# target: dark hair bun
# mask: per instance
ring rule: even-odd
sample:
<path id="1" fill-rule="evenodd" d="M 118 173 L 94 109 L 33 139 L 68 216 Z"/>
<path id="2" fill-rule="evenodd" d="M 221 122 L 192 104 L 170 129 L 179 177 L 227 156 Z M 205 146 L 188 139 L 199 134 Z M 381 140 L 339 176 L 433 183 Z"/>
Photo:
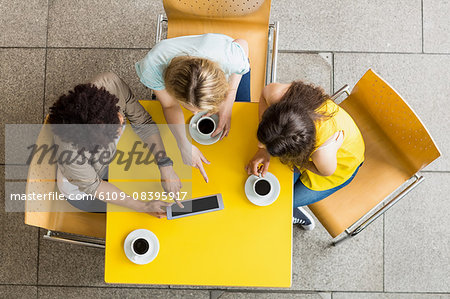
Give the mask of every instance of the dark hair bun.
<path id="1" fill-rule="evenodd" d="M 265 145 L 268 152 L 273 156 L 280 157 L 281 161 L 284 163 L 301 167 L 308 161 L 315 147 L 316 135 L 315 121 L 328 116 L 316 112 L 319 107 L 329 98 L 321 88 L 306 84 L 300 81 L 297 81 L 292 83 L 281 100 L 267 108 L 263 115 L 257 131 L 258 140 Z"/>

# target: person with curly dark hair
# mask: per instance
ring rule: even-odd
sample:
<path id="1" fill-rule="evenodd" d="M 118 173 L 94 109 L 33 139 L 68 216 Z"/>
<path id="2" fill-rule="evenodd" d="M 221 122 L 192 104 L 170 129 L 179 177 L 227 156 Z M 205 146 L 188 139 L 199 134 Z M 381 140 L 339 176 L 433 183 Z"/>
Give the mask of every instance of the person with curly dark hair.
<path id="1" fill-rule="evenodd" d="M 51 107 L 47 122 L 51 125 L 58 154 L 57 185 L 60 192 L 66 196 L 68 202 L 77 208 L 89 212 L 106 212 L 106 202 L 100 199 L 107 199 L 112 193 L 121 194 L 118 199 L 110 202 L 142 212 L 146 212 L 160 218 L 165 216 L 164 208 L 172 204 L 155 200 L 146 202 L 133 199 L 107 180 L 108 167 L 117 151 L 116 145 L 122 133 L 127 118 L 136 133 L 147 145 L 151 145 L 151 150 L 160 171 L 162 188 L 167 192 L 180 192 L 181 182 L 173 168 L 173 162 L 165 153 L 164 146 L 157 126 L 150 115 L 135 98 L 128 85 L 114 73 L 102 73 L 94 78 L 90 83 L 77 85 L 74 89 L 59 98 Z M 64 157 L 65 153 L 76 153 L 75 158 L 69 162 Z"/>
<path id="2" fill-rule="evenodd" d="M 68 142 L 79 148 L 83 148 L 91 152 L 95 152 L 102 148 L 106 148 L 108 144 L 118 137 L 121 123 L 118 103 L 119 99 L 108 91 L 103 87 L 99 88 L 92 84 L 79 84 L 66 94 L 61 96 L 50 109 L 48 122 L 55 125 L 51 126 L 53 131 L 63 142 Z M 93 130 L 94 126 L 96 130 Z"/>
<path id="3" fill-rule="evenodd" d="M 364 160 L 365 145 L 361 134 L 357 126 L 349 114 L 342 108 L 333 102 L 323 89 L 300 81 L 295 81 L 289 84 L 272 83 L 264 88 L 259 105 L 260 122 L 257 133 L 257 137 L 259 141 L 258 150 L 246 167 L 248 174 L 258 175 L 267 173 L 271 156 L 279 157 L 282 163 L 287 164 L 294 172 L 294 201 L 293 224 L 299 224 L 304 230 L 312 230 L 315 226 L 313 218 L 301 207 L 314 203 L 327 197 L 333 193 L 349 184 L 355 176 Z"/>

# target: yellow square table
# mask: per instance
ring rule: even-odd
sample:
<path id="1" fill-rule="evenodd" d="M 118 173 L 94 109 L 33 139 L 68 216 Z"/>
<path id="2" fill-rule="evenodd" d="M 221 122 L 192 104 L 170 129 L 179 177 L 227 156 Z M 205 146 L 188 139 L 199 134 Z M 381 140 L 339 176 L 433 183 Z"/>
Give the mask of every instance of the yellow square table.
<path id="1" fill-rule="evenodd" d="M 247 200 L 244 191 L 244 184 L 247 178 L 244 167 L 254 154 L 257 148 L 256 132 L 258 123 L 258 103 L 234 103 L 230 135 L 212 146 L 204 146 L 195 143 L 212 164 L 204 166 L 209 178 L 209 183 L 205 183 L 198 170 L 189 167 L 191 182 L 184 180 L 183 185 L 191 183 L 193 197 L 197 197 L 219 193 L 223 194 L 224 210 L 174 220 L 158 219 L 147 214 L 134 212 L 114 205 L 108 204 L 105 262 L 105 281 L 109 283 L 192 285 L 272 287 L 291 287 L 292 215 L 292 172 L 277 159 L 272 159 L 269 171 L 276 175 L 281 185 L 281 191 L 277 200 L 271 205 L 264 207 L 255 206 Z M 159 254 L 151 263 L 144 265 L 137 265 L 128 260 L 124 252 L 123 245 L 126 237 L 131 231 L 142 228 L 148 229 L 158 237 L 160 244 Z M 149 191 L 150 181 L 155 187 L 159 182 L 159 174 L 155 166 L 154 170 L 124 171 L 122 166 L 110 165 L 110 181 L 130 195 L 135 192 Z M 153 117 L 156 123 L 165 123 L 161 107 L 158 101 L 141 101 L 142 105 Z M 179 154 L 173 135 L 173 140 L 168 141 L 164 138 L 166 149 L 172 158 Z M 185 171 L 182 165 L 176 165 L 175 169 L 177 173 Z M 126 146 L 127 137 L 123 136 L 118 144 Z M 193 114 L 184 111 L 187 120 Z M 146 175 L 149 182 L 139 179 Z M 133 179 L 132 175 L 137 175 L 138 179 Z"/>

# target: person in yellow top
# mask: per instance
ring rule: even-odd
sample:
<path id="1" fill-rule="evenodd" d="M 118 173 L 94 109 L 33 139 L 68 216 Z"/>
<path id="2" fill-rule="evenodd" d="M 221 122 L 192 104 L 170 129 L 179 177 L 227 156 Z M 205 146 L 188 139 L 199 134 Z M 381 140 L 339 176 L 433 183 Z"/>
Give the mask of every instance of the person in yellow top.
<path id="1" fill-rule="evenodd" d="M 260 121 L 257 133 L 257 137 L 259 141 L 258 150 L 246 167 L 248 174 L 263 175 L 267 172 L 271 156 L 279 157 L 282 163 L 289 165 L 294 172 L 294 203 L 293 224 L 299 224 L 306 230 L 312 230 L 315 225 L 313 219 L 302 207 L 321 200 L 347 185 L 353 180 L 364 160 L 365 145 L 361 134 L 356 124 L 347 112 L 332 101 L 329 96 L 321 88 L 298 81 L 288 84 L 272 83 L 264 88 L 259 104 Z"/>

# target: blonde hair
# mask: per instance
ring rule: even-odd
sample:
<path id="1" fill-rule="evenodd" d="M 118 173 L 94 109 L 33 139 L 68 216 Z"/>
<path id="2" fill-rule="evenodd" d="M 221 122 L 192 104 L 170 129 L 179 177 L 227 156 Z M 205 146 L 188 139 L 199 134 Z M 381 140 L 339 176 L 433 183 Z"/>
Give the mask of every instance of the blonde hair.
<path id="1" fill-rule="evenodd" d="M 217 63 L 205 58 L 186 56 L 180 56 L 172 59 L 165 72 L 164 77 L 165 85 L 168 92 L 178 100 L 192 105 L 197 108 L 217 113 L 219 105 L 225 98 L 228 88 L 228 83 L 225 74 Z"/>

